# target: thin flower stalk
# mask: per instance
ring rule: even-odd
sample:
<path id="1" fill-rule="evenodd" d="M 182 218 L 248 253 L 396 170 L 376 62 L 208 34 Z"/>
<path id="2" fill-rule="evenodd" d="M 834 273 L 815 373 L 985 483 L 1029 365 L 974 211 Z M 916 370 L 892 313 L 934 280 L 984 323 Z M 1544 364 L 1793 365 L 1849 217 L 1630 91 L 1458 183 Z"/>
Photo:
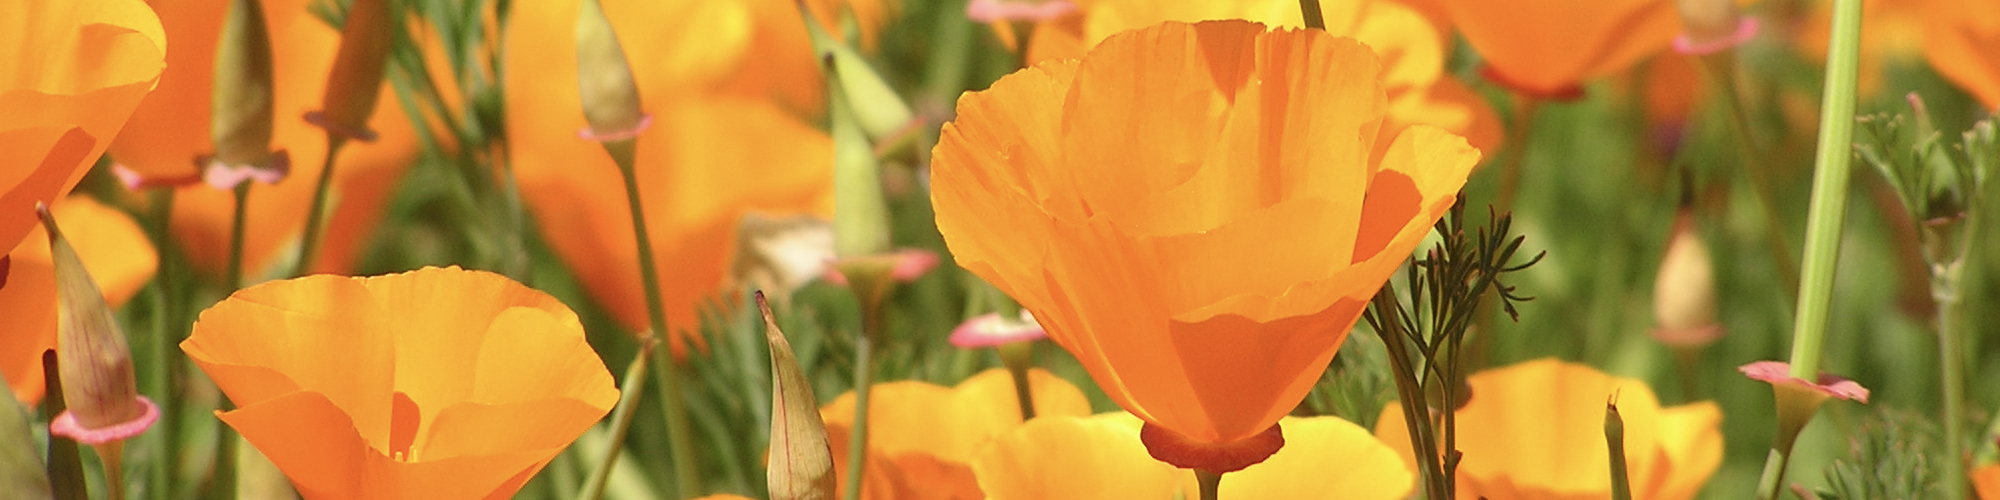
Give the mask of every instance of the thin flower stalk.
<path id="1" fill-rule="evenodd" d="M 678 369 L 680 364 L 672 358 L 671 349 L 660 349 L 653 352 L 654 371 L 661 389 L 664 418 L 670 435 L 669 444 L 679 498 L 694 498 L 701 489 L 694 461 L 695 455 L 691 446 L 692 435 L 687 419 Z M 636 138 L 627 138 L 603 143 L 605 149 L 619 166 L 634 227 L 642 279 L 646 297 L 649 321 L 653 332 L 667 332 L 664 306 L 651 241 L 646 222 L 635 170 Z"/>
<path id="2" fill-rule="evenodd" d="M 1816 168 L 1809 209 L 1802 273 L 1788 375 L 1799 380 L 1818 380 L 1841 230 L 1847 201 L 1850 173 L 1851 148 L 1857 85 L 1861 6 L 1859 0 L 1837 0 L 1835 4 L 1819 130 L 1820 138 L 1816 153 Z M 1782 492 L 1783 481 L 1796 433 L 1780 433 L 1767 460 L 1758 491 L 1765 500 L 1777 498 Z"/>
<path id="3" fill-rule="evenodd" d="M 620 389 L 621 399 L 611 417 L 611 427 L 601 459 L 592 466 L 585 482 L 574 498 L 581 500 L 596 500 L 602 496 L 613 469 L 617 465 L 636 407 L 644 392 L 650 355 L 655 349 L 655 337 L 649 337 L 643 341 L 639 351 L 627 368 Z"/>

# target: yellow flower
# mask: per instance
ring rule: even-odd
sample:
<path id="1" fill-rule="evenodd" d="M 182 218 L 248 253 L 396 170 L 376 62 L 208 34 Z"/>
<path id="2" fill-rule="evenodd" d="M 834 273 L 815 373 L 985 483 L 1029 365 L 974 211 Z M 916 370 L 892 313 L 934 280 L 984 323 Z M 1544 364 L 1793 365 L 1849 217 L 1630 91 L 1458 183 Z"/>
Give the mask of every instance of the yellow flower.
<path id="1" fill-rule="evenodd" d="M 945 498 L 978 499 L 983 497 L 971 471 L 972 456 L 992 439 L 1020 426 L 1022 421 L 1012 377 L 1004 368 L 984 371 L 950 389 L 914 380 L 876 384 L 870 392 L 869 439 L 862 498 L 873 500 L 904 498 Z M 1038 421 L 1045 416 L 1088 416 L 1090 405 L 1079 390 L 1062 379 L 1039 369 L 1029 372 Z M 844 491 L 849 464 L 847 459 L 856 407 L 855 394 L 848 391 L 821 408 L 834 457 L 836 476 L 842 485 L 835 491 Z"/>
<path id="2" fill-rule="evenodd" d="M 495 274 L 454 268 L 426 268 L 415 272 L 366 278 L 319 275 L 267 283 L 244 289 L 202 313 L 183 349 L 239 408 L 217 415 L 282 469 L 305 498 L 508 498 L 553 457 L 609 410 L 620 397 L 607 370 L 587 342 L 577 316 L 554 298 Z"/>
<path id="3" fill-rule="evenodd" d="M 1610 494 L 1610 469 L 1603 424 L 1605 402 L 1614 398 L 1623 421 L 1628 472 L 1634 500 L 1683 500 L 1695 497 L 1722 459 L 1721 412 L 1712 401 L 1662 408 L 1650 388 L 1640 381 L 1609 376 L 1588 366 L 1544 359 L 1476 373 L 1467 378 L 1473 395 L 1469 404 L 1457 412 L 1457 447 L 1464 455 L 1458 469 L 1457 488 L 1461 497 L 1497 500 L 1578 500 L 1607 498 Z M 1414 464 L 1400 406 L 1393 404 L 1384 410 L 1375 430 L 1377 435 Z"/>
<path id="4" fill-rule="evenodd" d="M 1074 354 L 1115 402 L 1155 427 L 1199 445 L 1222 445 L 1263 435 L 1302 399 L 1346 337 L 1362 308 L 1450 205 L 1479 154 L 1460 138 L 1434 128 L 1414 125 L 1396 137 L 1379 162 L 1370 160 L 1386 107 L 1374 54 L 1358 42 L 1313 30 L 1276 30 L 1241 20 L 1190 24 L 1172 22 L 1110 37 L 1083 59 L 1043 63 L 1003 78 L 989 90 L 964 94 L 933 155 L 933 199 L 940 230 L 960 264 L 1018 299 L 1062 346 Z"/>

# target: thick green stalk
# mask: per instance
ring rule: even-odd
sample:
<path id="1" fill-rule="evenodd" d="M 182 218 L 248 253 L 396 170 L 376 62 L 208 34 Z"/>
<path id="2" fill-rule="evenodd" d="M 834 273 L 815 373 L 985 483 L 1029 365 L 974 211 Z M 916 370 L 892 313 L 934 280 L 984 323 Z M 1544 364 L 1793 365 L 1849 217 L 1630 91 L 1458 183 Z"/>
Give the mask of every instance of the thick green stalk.
<path id="1" fill-rule="evenodd" d="M 327 136 L 327 149 L 310 206 L 303 235 L 299 258 L 292 276 L 297 277 L 306 275 L 310 271 L 318 253 L 325 215 L 338 154 L 347 137 L 337 132 L 328 131 Z"/>
<path id="2" fill-rule="evenodd" d="M 1821 358 L 1840 236 L 1848 194 L 1858 67 L 1858 47 L 1861 15 L 1860 0 L 1835 0 L 1833 23 L 1816 155 L 1816 169 L 1808 216 L 1805 249 L 1791 355 L 1790 376 L 1806 380 L 1817 380 Z"/>
<path id="3" fill-rule="evenodd" d="M 654 350 L 655 371 L 662 391 L 662 407 L 669 433 L 669 447 L 675 473 L 678 498 L 687 499 L 699 496 L 702 489 L 695 465 L 689 428 L 683 402 L 677 366 L 672 357 L 674 339 L 667 328 L 657 269 L 636 175 L 636 138 L 626 138 L 602 143 L 603 147 L 616 163 L 622 175 L 637 244 L 641 277 L 646 299 L 650 327 L 653 333 L 667 340 L 668 348 Z"/>
<path id="4" fill-rule="evenodd" d="M 1958 277 L 1959 262 L 1933 264 L 1932 290 L 1936 308 L 1942 400 L 1942 420 L 1946 454 L 1942 481 L 1946 488 L 1946 499 L 1961 500 L 1967 498 L 1968 479 L 1963 418 L 1965 413 L 1963 333 L 1957 321 L 1962 303 L 1960 281 Z"/>
<path id="5" fill-rule="evenodd" d="M 653 340 L 648 338 L 625 372 L 621 388 L 621 398 L 611 418 L 611 426 L 602 458 L 591 468 L 587 481 L 577 492 L 575 498 L 579 500 L 596 500 L 601 497 L 611 472 L 617 462 L 636 407 L 643 394 L 647 376 L 646 371 L 650 362 L 649 355 L 654 349 Z"/>
<path id="6" fill-rule="evenodd" d="M 1195 473 L 1199 488 L 1199 498 L 1202 500 L 1216 500 L 1220 498 L 1219 491 L 1219 485 L 1223 474 L 1200 470 L 1196 470 Z"/>

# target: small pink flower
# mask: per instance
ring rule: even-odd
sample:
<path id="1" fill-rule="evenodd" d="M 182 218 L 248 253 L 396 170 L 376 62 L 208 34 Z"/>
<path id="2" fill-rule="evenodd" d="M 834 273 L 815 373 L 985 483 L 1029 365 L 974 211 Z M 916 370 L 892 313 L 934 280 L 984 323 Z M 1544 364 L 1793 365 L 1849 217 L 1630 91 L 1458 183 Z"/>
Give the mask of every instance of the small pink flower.
<path id="1" fill-rule="evenodd" d="M 124 440 L 139 435 L 149 428 L 159 417 L 158 407 L 145 396 L 135 397 L 144 410 L 142 414 L 131 420 L 98 428 L 85 428 L 77 422 L 72 412 L 65 411 L 52 420 L 49 425 L 51 434 L 67 437 L 85 445 L 95 445 Z"/>
<path id="2" fill-rule="evenodd" d="M 1075 4 L 1068 0 L 970 0 L 967 5 L 967 17 L 975 22 L 988 23 L 1007 21 L 1024 21 L 1028 22 L 1050 20 L 1076 10 Z"/>
<path id="3" fill-rule="evenodd" d="M 1816 381 L 1809 381 L 1791 376 L 1789 363 L 1774 361 L 1760 361 L 1740 366 L 1739 371 L 1752 379 L 1762 381 L 1776 385 L 1785 385 L 1808 389 L 1829 397 L 1866 403 L 1869 396 L 1869 390 L 1856 382 L 1839 376 L 1822 372 Z"/>
<path id="4" fill-rule="evenodd" d="M 1736 30 L 1728 36 L 1706 40 L 1695 40 L 1687 33 L 1683 33 L 1675 38 L 1672 43 L 1672 47 L 1679 53 L 1698 56 L 1711 54 L 1738 46 L 1754 37 L 1758 33 L 1760 25 L 1755 17 L 1745 17 L 1739 20 Z"/>
<path id="5" fill-rule="evenodd" d="M 897 281 L 906 283 L 913 281 L 935 268 L 940 262 L 939 257 L 932 251 L 921 249 L 904 249 L 890 255 L 897 260 L 890 275 Z M 828 265 L 824 278 L 831 284 L 842 286 L 848 286 L 848 281 L 845 276 L 839 271 L 838 266 Z"/>
<path id="6" fill-rule="evenodd" d="M 1009 343 L 1030 341 L 1046 338 L 1046 332 L 1028 311 L 1022 309 L 1017 319 L 1003 319 L 998 312 L 984 314 L 970 318 L 954 329 L 949 339 L 953 345 L 962 348 L 994 347 Z"/>

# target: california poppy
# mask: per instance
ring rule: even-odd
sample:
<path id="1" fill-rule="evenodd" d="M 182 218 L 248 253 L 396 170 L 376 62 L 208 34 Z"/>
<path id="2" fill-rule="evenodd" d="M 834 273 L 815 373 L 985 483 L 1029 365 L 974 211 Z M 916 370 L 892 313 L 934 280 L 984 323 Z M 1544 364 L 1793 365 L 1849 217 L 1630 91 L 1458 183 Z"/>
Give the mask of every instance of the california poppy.
<path id="1" fill-rule="evenodd" d="M 57 306 L 56 281 L 48 240 L 37 227 L 8 255 L 11 265 L 0 291 L 0 316 L 9 319 L 0 325 L 0 375 L 4 375 L 18 400 L 31 404 L 40 400 L 44 390 L 41 356 L 44 351 L 55 348 L 57 339 Z M 74 247 L 111 306 L 116 307 L 133 297 L 153 276 L 158 262 L 150 242 L 137 223 L 124 213 L 83 196 L 72 196 L 54 205 L 52 210 L 70 244 Z"/>
<path id="2" fill-rule="evenodd" d="M 1924 4 L 1924 51 L 1931 63 L 1940 73 L 1972 94 L 1990 110 L 2000 110 L 2000 55 L 1992 49 L 2000 44 L 2000 6 L 1980 0 L 1935 0 Z"/>
<path id="3" fill-rule="evenodd" d="M 1466 138 L 1474 146 L 1484 149 L 1498 146 L 1502 138 L 1497 116 L 1485 99 L 1443 70 L 1450 42 L 1443 30 L 1418 11 L 1401 3 L 1381 0 L 1333 0 L 1320 2 L 1328 33 L 1355 38 L 1373 49 L 1382 60 L 1382 85 L 1390 106 L 1382 134 L 1392 136 L 1411 124 L 1433 125 Z M 1096 0 L 1079 10 L 1080 19 L 1052 20 L 1040 24 L 1029 52 L 1031 61 L 1082 57 L 1088 48 L 1117 32 L 1167 21 L 1195 22 L 1204 20 L 1245 19 L 1272 26 L 1303 27 L 1299 3 L 1292 0 L 1211 0 L 1168 2 L 1141 0 Z M 1387 148 L 1387 141 L 1377 143 L 1378 152 Z"/>
<path id="4" fill-rule="evenodd" d="M 1228 443 L 1265 433 L 1300 401 L 1341 345 L 1363 307 L 1448 208 L 1480 154 L 1461 138 L 1428 126 L 1412 126 L 1396 136 L 1379 162 L 1370 160 L 1386 109 L 1375 55 L 1361 43 L 1315 30 L 1274 30 L 1246 20 L 1171 23 L 1111 36 L 1083 59 L 1045 62 L 1002 78 L 988 90 L 964 94 L 933 155 L 933 200 L 940 230 L 960 264 L 1018 299 L 1060 344 L 1076 356 L 1115 402 L 1152 425 L 1197 443 Z"/>
<path id="5" fill-rule="evenodd" d="M 36 223 L 35 202 L 51 203 L 63 196 L 99 158 L 140 100 L 155 87 L 164 66 L 165 39 L 155 13 L 139 0 L 110 0 L 99 2 L 49 2 L 37 0 L 0 0 L 0 54 L 0 93 L 0 136 L 0 249 L 13 249 Z"/>
<path id="6" fill-rule="evenodd" d="M 1482 0 L 1438 0 L 1453 23 L 1486 61 L 1488 77 L 1523 94 L 1541 97 L 1567 97 L 1579 93 L 1583 82 L 1620 72 L 1649 55 L 1664 50 L 1681 31 L 1681 23 L 1671 0 L 1528 0 L 1505 2 Z"/>
<path id="7" fill-rule="evenodd" d="M 1721 409 L 1711 401 L 1662 408 L 1652 390 L 1641 381 L 1610 376 L 1585 365 L 1545 359 L 1484 371 L 1467 377 L 1473 395 L 1468 405 L 1457 411 L 1457 449 L 1463 453 L 1456 478 L 1460 496 L 1498 500 L 1542 500 L 1604 498 L 1610 496 L 1610 469 L 1603 425 L 1606 401 L 1614 401 L 1624 424 L 1624 450 L 1634 500 L 1683 500 L 1695 497 L 1722 461 Z M 1409 441 L 1399 405 L 1390 405 L 1378 421 L 1376 434 L 1411 460 Z"/>
<path id="8" fill-rule="evenodd" d="M 973 455 L 991 440 L 1023 424 L 1012 379 L 1007 371 L 997 368 L 984 371 L 949 389 L 916 380 L 875 384 L 870 392 L 869 440 L 862 499 L 927 498 L 983 499 L 970 467 Z M 1038 415 L 1087 416 L 1091 410 L 1081 391 L 1060 378 L 1038 369 L 1029 372 Z M 842 484 L 836 491 L 844 491 L 848 467 L 848 448 L 857 405 L 854 393 L 848 391 L 821 408 L 833 452 L 836 477 Z"/>
<path id="9" fill-rule="evenodd" d="M 714 56 L 682 53 L 692 42 L 653 42 L 673 30 L 641 24 L 660 17 L 668 4 L 606 2 L 604 8 L 619 34 L 653 125 L 640 134 L 635 166 L 657 261 L 668 321 L 671 329 L 693 328 L 700 307 L 723 287 L 740 222 L 747 215 L 830 214 L 832 206 L 832 148 L 826 135 L 768 101 L 728 96 L 691 87 L 685 78 L 690 65 L 724 64 L 690 61 Z M 511 152 L 523 197 L 555 253 L 577 274 L 587 292 L 627 328 L 640 331 L 647 322 L 631 220 L 619 171 L 598 143 L 578 138 L 586 124 L 579 100 L 550 97 L 578 95 L 574 38 L 575 2 L 533 2 L 519 5 L 506 36 L 508 67 L 534 67 L 535 71 L 508 71 L 505 83 Z M 671 344 L 681 353 L 682 341 Z"/>
<path id="10" fill-rule="evenodd" d="M 1132 498 L 1174 498 L 1177 492 L 1188 499 L 1199 496 L 1191 472 L 1179 471 L 1150 457 L 1138 438 L 1140 422 L 1128 414 L 1121 412 L 1084 417 L 1058 416 L 1035 420 L 999 437 L 976 455 L 971 465 L 989 500 Z M 1390 500 L 1407 497 L 1413 488 L 1414 475 L 1407 465 L 1394 458 L 1396 452 L 1360 426 L 1335 417 L 1285 418 L 1284 428 L 1294 442 L 1262 463 L 1229 475 L 1219 490 L 1221 499 L 1298 499 L 1325 498 Z"/>
<path id="11" fill-rule="evenodd" d="M 169 48 L 170 69 L 163 74 L 159 90 L 142 102 L 128 127 L 112 146 L 111 154 L 130 181 L 142 185 L 180 185 L 172 217 L 175 236 L 192 264 L 211 272 L 221 272 L 227 258 L 235 208 L 233 194 L 199 183 L 196 158 L 216 152 L 209 134 L 217 35 L 228 9 L 228 2 L 159 2 Z M 244 260 L 250 276 L 258 276 L 285 256 L 302 232 L 326 145 L 325 131 L 302 120 L 304 113 L 318 109 L 341 33 L 307 10 L 308 0 L 264 0 L 263 6 L 273 49 L 274 113 L 272 148 L 286 151 L 292 160 L 292 173 L 277 184 L 254 187 L 249 199 Z M 384 208 L 394 182 L 417 157 L 415 133 L 393 99 L 382 99 L 371 123 L 379 138 L 373 142 L 350 141 L 335 167 L 340 203 L 335 207 L 315 272 L 346 271 Z"/>
<path id="12" fill-rule="evenodd" d="M 587 342 L 576 315 L 554 298 L 493 273 L 452 268 L 427 268 L 409 273 L 363 278 L 322 275 L 266 283 L 241 290 L 202 313 L 182 348 L 239 408 L 217 415 L 273 461 L 306 498 L 508 498 L 553 457 L 609 410 L 620 397 L 607 370 Z"/>

